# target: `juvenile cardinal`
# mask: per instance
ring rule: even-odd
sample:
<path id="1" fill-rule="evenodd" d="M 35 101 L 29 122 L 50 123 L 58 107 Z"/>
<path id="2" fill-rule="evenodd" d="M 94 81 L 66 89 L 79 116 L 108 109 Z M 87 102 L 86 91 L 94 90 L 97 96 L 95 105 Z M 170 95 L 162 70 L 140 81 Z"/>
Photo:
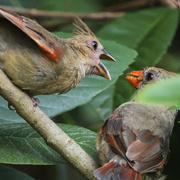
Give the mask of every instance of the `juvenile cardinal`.
<path id="1" fill-rule="evenodd" d="M 174 125 L 174 121 L 177 114 L 177 110 L 166 110 L 169 108 L 163 105 L 159 106 L 151 106 L 140 104 L 134 100 L 123 104 L 114 111 L 106 121 L 98 134 L 96 144 L 99 157 L 102 166 L 94 172 L 95 178 L 103 180 L 162 180 L 166 178 L 166 176 L 161 175 L 164 166 L 167 162 L 169 153 L 169 137 L 172 131 Z M 139 93 L 144 86 L 149 86 L 153 83 L 163 79 L 171 77 L 176 74 L 159 68 L 152 67 L 148 68 L 145 68 L 144 71 L 135 71 L 127 74 L 126 78 L 132 85 L 138 89 Z"/>
<path id="2" fill-rule="evenodd" d="M 37 22 L 25 17 L 0 9 L 0 14 L 5 18 L 0 18 L 0 68 L 4 71 L 14 84 L 26 92 L 31 96 L 57 93 L 61 94 L 67 92 L 78 85 L 82 78 L 87 74 L 94 74 L 105 77 L 110 80 L 111 79 L 108 71 L 104 65 L 100 62 L 100 58 L 115 61 L 115 59 L 106 51 L 97 38 L 84 22 L 78 18 L 75 18 L 74 27 L 75 25 L 74 35 L 70 38 L 66 39 L 60 38 L 49 32 L 37 23 Z"/>

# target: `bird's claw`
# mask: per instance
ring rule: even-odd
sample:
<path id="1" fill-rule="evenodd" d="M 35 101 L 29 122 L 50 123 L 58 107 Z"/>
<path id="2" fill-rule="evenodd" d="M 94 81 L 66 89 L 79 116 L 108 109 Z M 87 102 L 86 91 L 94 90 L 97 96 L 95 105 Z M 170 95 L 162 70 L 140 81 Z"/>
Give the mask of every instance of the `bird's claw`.
<path id="1" fill-rule="evenodd" d="M 30 97 L 32 101 L 34 106 L 37 107 L 38 106 L 40 102 L 38 98 Z"/>
<path id="2" fill-rule="evenodd" d="M 8 106 L 9 110 L 15 110 L 15 109 L 8 101 Z"/>

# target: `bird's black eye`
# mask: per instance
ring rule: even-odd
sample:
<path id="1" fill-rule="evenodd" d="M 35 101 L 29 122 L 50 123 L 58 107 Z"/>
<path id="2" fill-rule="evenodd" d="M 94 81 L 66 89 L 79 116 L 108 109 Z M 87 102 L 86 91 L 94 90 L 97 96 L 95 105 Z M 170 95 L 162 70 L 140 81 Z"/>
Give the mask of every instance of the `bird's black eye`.
<path id="1" fill-rule="evenodd" d="M 154 74 L 150 72 L 146 75 L 146 80 L 149 81 L 153 79 L 154 79 Z"/>
<path id="2" fill-rule="evenodd" d="M 92 41 L 92 45 L 95 51 L 97 49 L 98 43 L 96 41 Z"/>

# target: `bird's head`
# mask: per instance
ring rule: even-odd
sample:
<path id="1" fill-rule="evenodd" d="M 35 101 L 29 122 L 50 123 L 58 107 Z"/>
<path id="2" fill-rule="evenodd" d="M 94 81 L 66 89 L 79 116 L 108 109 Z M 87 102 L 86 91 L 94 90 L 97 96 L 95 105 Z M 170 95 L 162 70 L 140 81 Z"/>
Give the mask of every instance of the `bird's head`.
<path id="1" fill-rule="evenodd" d="M 74 21 L 74 26 L 75 26 L 73 39 L 74 39 L 76 43 L 75 42 L 77 48 L 80 52 L 84 58 L 81 59 L 85 61 L 83 63 L 86 67 L 86 74 L 94 74 L 105 77 L 106 78 L 110 80 L 111 80 L 110 74 L 109 73 L 105 66 L 100 61 L 100 59 L 115 61 L 115 59 L 106 51 L 97 38 L 94 34 L 88 27 L 80 18 L 76 17 Z"/>
<path id="2" fill-rule="evenodd" d="M 151 83 L 158 81 L 162 79 L 165 79 L 176 75 L 176 73 L 167 71 L 163 69 L 154 67 L 150 67 L 148 68 L 144 68 L 144 70 L 134 71 L 127 74 L 125 78 L 132 84 L 135 88 L 140 89 L 145 85 Z"/>

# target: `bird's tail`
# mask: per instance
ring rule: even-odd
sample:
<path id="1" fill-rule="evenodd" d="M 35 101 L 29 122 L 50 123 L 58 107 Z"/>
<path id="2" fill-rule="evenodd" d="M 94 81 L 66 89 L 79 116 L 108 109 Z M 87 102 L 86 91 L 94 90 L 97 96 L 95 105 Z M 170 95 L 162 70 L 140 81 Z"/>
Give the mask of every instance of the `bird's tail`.
<path id="1" fill-rule="evenodd" d="M 110 162 L 101 167 L 96 170 L 95 169 L 94 175 L 97 179 L 102 180 L 142 180 L 141 174 L 135 171 L 126 164 L 127 165 L 119 165 L 117 162 L 113 161 L 111 162 Z"/>

